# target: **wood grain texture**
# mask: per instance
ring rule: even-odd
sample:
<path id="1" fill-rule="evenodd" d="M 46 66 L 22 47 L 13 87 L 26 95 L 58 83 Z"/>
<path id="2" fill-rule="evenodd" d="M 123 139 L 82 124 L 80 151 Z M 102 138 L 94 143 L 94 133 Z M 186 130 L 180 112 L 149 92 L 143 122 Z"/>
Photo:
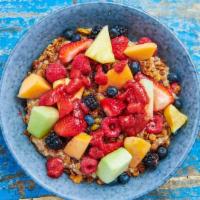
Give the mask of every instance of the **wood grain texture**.
<path id="1" fill-rule="evenodd" d="M 134 6 L 146 11 L 157 18 L 175 32 L 179 39 L 183 42 L 190 53 L 198 72 L 200 73 L 200 0 L 145 0 L 141 1 L 135 0 L 116 0 L 113 2 Z M 48 13 L 59 8 L 76 3 L 92 2 L 85 0 L 45 0 L 0 0 L 0 76 L 1 76 L 4 65 L 11 51 L 17 42 L 26 31 L 30 27 Z M 174 176 L 164 185 L 144 197 L 140 198 L 140 200 L 170 200 L 175 199 L 192 200 L 196 200 L 200 199 L 200 135 L 199 135 L 189 155 L 181 167 Z M 42 200 L 48 199 L 53 200 L 53 197 L 46 197 L 52 194 L 39 186 L 28 176 L 22 170 L 16 163 L 9 152 L 0 133 L 0 200 L 17 200 L 21 198 L 39 200 L 38 197 L 47 196 Z M 101 2 L 106 2 L 102 0 Z"/>

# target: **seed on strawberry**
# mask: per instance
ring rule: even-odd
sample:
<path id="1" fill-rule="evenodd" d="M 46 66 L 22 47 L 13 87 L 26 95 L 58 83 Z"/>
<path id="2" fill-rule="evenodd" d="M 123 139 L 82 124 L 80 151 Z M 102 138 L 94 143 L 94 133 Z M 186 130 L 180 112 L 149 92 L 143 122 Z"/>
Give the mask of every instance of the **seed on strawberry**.
<path id="1" fill-rule="evenodd" d="M 96 172 L 98 163 L 97 160 L 89 157 L 84 156 L 86 157 L 83 157 L 82 161 L 81 162 L 81 172 L 86 175 L 92 174 L 92 173 Z"/>
<path id="2" fill-rule="evenodd" d="M 65 67 L 60 63 L 56 62 L 58 63 L 55 63 L 49 64 L 46 70 L 45 75 L 47 80 L 52 83 L 57 80 L 64 78 L 67 76 L 67 71 Z"/>
<path id="3" fill-rule="evenodd" d="M 58 158 L 59 157 L 55 157 L 53 158 L 49 158 L 47 161 L 46 165 L 47 171 L 47 175 L 52 178 L 57 178 L 61 176 L 63 174 L 64 170 L 64 165 L 62 159 Z"/>
<path id="4" fill-rule="evenodd" d="M 163 125 L 164 121 L 162 116 L 157 114 L 158 115 L 154 115 L 153 119 L 148 123 L 146 127 L 146 131 L 149 133 L 156 134 L 161 132 L 163 128 Z"/>

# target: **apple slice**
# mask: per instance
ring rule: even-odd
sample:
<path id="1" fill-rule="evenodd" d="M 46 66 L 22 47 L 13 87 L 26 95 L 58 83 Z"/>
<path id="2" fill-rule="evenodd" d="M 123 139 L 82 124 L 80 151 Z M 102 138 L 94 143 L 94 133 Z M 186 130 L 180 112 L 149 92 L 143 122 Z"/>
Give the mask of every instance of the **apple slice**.
<path id="1" fill-rule="evenodd" d="M 112 51 L 112 47 L 110 38 L 108 28 L 108 26 L 105 26 L 100 32 L 97 36 L 93 43 L 92 44 L 87 50 L 85 54 L 88 57 L 98 62 L 103 64 L 107 63 L 111 63 L 115 62 L 115 60 L 114 55 Z"/>
<path id="2" fill-rule="evenodd" d="M 147 94 L 149 101 L 149 102 L 145 107 L 146 114 L 145 118 L 147 121 L 152 119 L 153 117 L 153 112 L 154 96 L 154 92 L 153 81 L 152 81 L 148 79 L 141 79 L 140 82 L 144 88 Z"/>

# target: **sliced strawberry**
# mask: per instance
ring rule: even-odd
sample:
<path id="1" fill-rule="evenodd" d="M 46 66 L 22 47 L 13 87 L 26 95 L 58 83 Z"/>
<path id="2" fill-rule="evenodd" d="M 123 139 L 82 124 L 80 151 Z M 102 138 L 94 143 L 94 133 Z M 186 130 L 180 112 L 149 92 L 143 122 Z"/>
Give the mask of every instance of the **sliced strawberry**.
<path id="1" fill-rule="evenodd" d="M 59 118 L 62 118 L 70 113 L 73 109 L 73 105 L 71 101 L 70 102 L 68 98 L 64 98 L 64 97 L 62 98 L 57 102 L 57 106 L 59 111 Z"/>
<path id="2" fill-rule="evenodd" d="M 113 53 L 116 59 L 121 60 L 127 59 L 127 56 L 123 53 L 126 48 L 128 45 L 129 40 L 128 38 L 123 36 L 118 36 L 120 37 L 114 37 L 116 38 L 112 39 L 111 44 L 112 42 L 112 47 Z"/>
<path id="3" fill-rule="evenodd" d="M 67 71 L 66 69 L 61 63 L 57 62 L 58 63 L 53 63 L 49 64 L 46 70 L 45 75 L 47 80 L 52 83 L 57 80 L 64 78 L 67 76 Z"/>
<path id="4" fill-rule="evenodd" d="M 80 132 L 84 132 L 87 126 L 86 122 L 82 119 L 75 118 L 74 116 L 68 115 L 58 121 L 55 125 L 54 127 L 54 131 L 60 136 L 65 137 L 74 136 L 80 133 Z"/>
<path id="5" fill-rule="evenodd" d="M 69 62 L 79 53 L 87 49 L 91 44 L 93 40 L 91 39 L 83 39 L 83 40 L 75 42 L 71 42 L 63 45 L 60 50 L 59 54 L 59 58 L 61 62 L 65 64 Z"/>
<path id="6" fill-rule="evenodd" d="M 61 97 L 62 96 L 64 96 L 66 86 L 64 85 L 60 85 L 62 86 L 58 86 L 58 87 L 43 94 L 39 99 L 39 105 L 42 106 L 51 106 L 57 103 L 58 101 Z"/>
<path id="7" fill-rule="evenodd" d="M 83 83 L 81 79 L 82 78 L 74 78 L 76 79 L 71 79 L 69 83 L 66 88 L 66 92 L 69 94 L 75 94 L 82 86 L 83 88 Z"/>
<path id="8" fill-rule="evenodd" d="M 89 59 L 83 54 L 80 54 L 76 55 L 72 63 L 72 68 L 79 70 L 80 70 L 80 72 L 84 75 L 89 75 L 90 71 L 91 73 L 91 68 Z"/>
<path id="9" fill-rule="evenodd" d="M 104 98 L 100 103 L 103 109 L 107 116 L 116 116 L 120 115 L 123 110 L 124 110 L 125 106 L 125 105 L 122 101 L 118 99 L 108 98 Z"/>
<path id="10" fill-rule="evenodd" d="M 174 98 L 172 94 L 169 92 L 167 88 L 166 88 L 162 85 L 156 82 L 154 82 L 154 111 L 160 111 L 164 109 L 165 107 L 174 102 Z"/>

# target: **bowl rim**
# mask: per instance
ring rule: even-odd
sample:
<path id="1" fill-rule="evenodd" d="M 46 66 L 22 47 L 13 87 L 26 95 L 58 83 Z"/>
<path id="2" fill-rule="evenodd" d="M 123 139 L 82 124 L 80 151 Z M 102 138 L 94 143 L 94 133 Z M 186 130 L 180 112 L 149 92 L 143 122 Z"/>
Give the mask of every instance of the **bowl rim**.
<path id="1" fill-rule="evenodd" d="M 2 74 L 0 84 L 0 99 L 2 99 L 2 93 L 4 78 L 7 70 L 7 66 L 8 66 L 11 58 L 15 52 L 19 45 L 19 44 L 23 42 L 23 40 L 29 36 L 34 28 L 35 28 L 41 23 L 46 20 L 49 16 L 54 15 L 55 15 L 61 11 L 71 9 L 83 5 L 101 5 L 105 4 L 112 5 L 120 7 L 128 8 L 136 11 L 147 16 L 149 18 L 150 18 L 156 22 L 166 30 L 172 34 L 185 52 L 187 57 L 187 58 L 191 64 L 193 69 L 194 69 L 194 74 L 195 82 L 196 82 L 198 86 L 200 82 L 200 79 L 197 74 L 198 74 L 196 66 L 194 65 L 189 53 L 185 46 L 183 44 L 173 31 L 166 25 L 162 23 L 155 17 L 151 15 L 146 11 L 139 7 L 139 8 L 125 4 L 109 2 L 89 2 L 85 3 L 79 3 L 61 7 L 63 8 L 56 9 L 52 11 L 48 12 L 31 26 L 28 29 L 18 40 L 15 46 L 11 52 L 5 64 L 4 63 L 4 68 Z M 46 184 L 41 181 L 33 175 L 31 171 L 28 170 L 20 160 L 15 152 L 12 148 L 12 146 L 8 141 L 6 137 L 6 133 L 4 131 L 4 126 L 2 121 L 2 117 L 3 113 L 0 109 L 0 127 L 2 134 L 2 135 L 7 146 L 13 157 L 17 163 L 23 170 L 28 176 L 29 176 L 37 183 L 49 192 L 50 192 L 61 197 L 66 198 L 70 200 L 81 200 L 79 199 L 69 195 L 64 195 L 54 190 Z M 200 110 L 199 108 L 198 110 L 198 119 L 196 119 L 194 125 L 196 126 L 195 129 L 195 134 L 193 138 L 192 137 L 189 145 L 184 155 L 179 162 L 177 162 L 175 166 L 172 170 L 168 172 L 168 174 L 158 181 L 154 185 L 143 192 L 135 196 L 134 199 L 136 199 L 144 195 L 145 195 L 154 190 L 165 183 L 177 170 L 182 164 L 188 155 L 191 150 L 194 143 L 198 134 L 198 132 L 200 128 L 200 122 L 197 121 L 200 117 Z M 199 92 L 198 93 L 198 97 L 200 97 L 200 87 L 198 87 Z M 199 105 L 198 107 L 200 108 L 200 103 L 199 101 Z"/>

